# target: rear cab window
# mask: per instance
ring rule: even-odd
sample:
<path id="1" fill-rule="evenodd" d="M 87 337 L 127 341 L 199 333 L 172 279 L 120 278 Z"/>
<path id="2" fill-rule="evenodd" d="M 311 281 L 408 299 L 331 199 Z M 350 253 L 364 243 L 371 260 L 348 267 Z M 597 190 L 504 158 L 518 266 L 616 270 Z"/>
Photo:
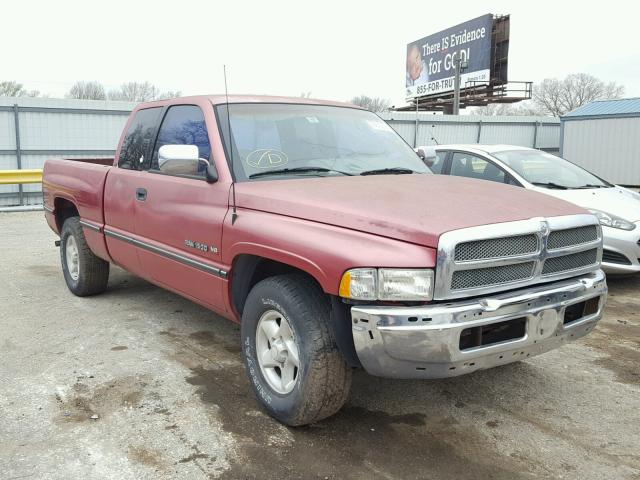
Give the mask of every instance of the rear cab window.
<path id="1" fill-rule="evenodd" d="M 128 129 L 123 142 L 118 161 L 118 167 L 133 170 L 142 170 L 146 155 L 153 140 L 159 117 L 161 111 L 161 107 L 155 107 L 137 111 Z"/>

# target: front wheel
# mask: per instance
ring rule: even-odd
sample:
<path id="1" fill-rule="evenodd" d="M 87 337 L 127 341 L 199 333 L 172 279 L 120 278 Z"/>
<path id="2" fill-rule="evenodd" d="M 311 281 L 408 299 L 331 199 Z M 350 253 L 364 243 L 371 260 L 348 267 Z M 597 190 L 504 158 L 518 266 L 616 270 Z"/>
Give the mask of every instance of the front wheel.
<path id="1" fill-rule="evenodd" d="M 254 392 L 269 414 L 287 425 L 296 426 L 315 422 L 332 415 L 340 409 L 347 399 L 351 382 L 351 372 L 337 346 L 330 325 L 330 304 L 327 297 L 315 283 L 306 276 L 293 274 L 267 278 L 254 286 L 247 299 L 243 313 L 241 331 L 245 364 Z"/>
<path id="2" fill-rule="evenodd" d="M 77 296 L 85 296 L 97 294 L 106 290 L 109 276 L 109 263 L 93 254 L 86 242 L 83 230 L 78 217 L 69 217 L 63 224 L 60 237 L 60 251 L 63 274 L 67 285 L 70 291 Z"/>

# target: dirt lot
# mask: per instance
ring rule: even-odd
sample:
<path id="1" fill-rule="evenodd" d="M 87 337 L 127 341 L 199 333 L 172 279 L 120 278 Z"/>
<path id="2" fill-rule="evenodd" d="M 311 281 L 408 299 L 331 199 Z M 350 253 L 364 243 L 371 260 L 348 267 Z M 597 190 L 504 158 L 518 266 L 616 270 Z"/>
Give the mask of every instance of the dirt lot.
<path id="1" fill-rule="evenodd" d="M 238 327 L 192 303 L 157 288 L 118 269 L 113 269 L 107 294 L 81 300 L 68 293 L 60 271 L 58 250 L 41 212 L 0 214 L 0 479 L 77 479 L 213 478 L 428 479 L 640 479 L 640 317 L 638 313 L 640 278 L 610 279 L 610 298 L 604 319 L 590 336 L 553 352 L 519 363 L 458 378 L 438 381 L 398 381 L 374 378 L 357 371 L 349 403 L 337 416 L 316 425 L 294 429 L 284 427 L 262 413 L 251 392 L 241 364 Z"/>

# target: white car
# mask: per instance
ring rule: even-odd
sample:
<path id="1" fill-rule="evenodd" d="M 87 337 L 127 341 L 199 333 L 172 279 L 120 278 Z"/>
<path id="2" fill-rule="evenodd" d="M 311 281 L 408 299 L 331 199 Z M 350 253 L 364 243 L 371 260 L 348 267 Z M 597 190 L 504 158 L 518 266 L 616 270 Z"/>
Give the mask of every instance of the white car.
<path id="1" fill-rule="evenodd" d="M 598 217 L 603 230 L 604 248 L 602 267 L 605 272 L 612 274 L 620 274 L 640 272 L 640 209 L 640 194 L 626 188 L 611 184 L 578 166 L 557 156 L 530 148 L 506 145 L 475 145 L 442 145 L 416 148 L 416 152 L 436 174 L 454 175 L 509 184 L 535 190 L 571 202 L 587 209 Z"/>

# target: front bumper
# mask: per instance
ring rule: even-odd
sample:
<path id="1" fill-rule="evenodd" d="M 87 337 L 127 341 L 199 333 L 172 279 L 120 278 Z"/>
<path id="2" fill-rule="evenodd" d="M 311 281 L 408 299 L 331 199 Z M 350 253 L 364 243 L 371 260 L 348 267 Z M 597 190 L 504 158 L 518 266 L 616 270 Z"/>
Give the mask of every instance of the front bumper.
<path id="1" fill-rule="evenodd" d="M 601 267 L 606 274 L 624 274 L 640 272 L 640 222 L 636 222 L 636 228 L 631 231 L 627 231 L 604 226 L 602 227 L 604 243 L 604 250 L 613 252 L 625 256 L 629 263 L 612 262 L 606 260 L 608 256 L 604 255 Z"/>
<path id="2" fill-rule="evenodd" d="M 551 350 L 587 334 L 601 318 L 606 299 L 607 287 L 604 272 L 599 271 L 571 279 L 481 298 L 415 307 L 371 306 L 355 306 L 351 308 L 352 329 L 355 348 L 360 361 L 366 371 L 372 375 L 397 378 L 439 378 L 456 376 L 509 363 Z M 481 342 L 483 338 L 495 339 L 505 335 L 514 332 L 518 337 L 485 344 Z M 475 346 L 469 347 L 469 339 L 474 340 L 478 339 Z M 583 303 L 585 309 L 577 313 Z M 461 342 L 461 334 L 466 339 Z"/>

